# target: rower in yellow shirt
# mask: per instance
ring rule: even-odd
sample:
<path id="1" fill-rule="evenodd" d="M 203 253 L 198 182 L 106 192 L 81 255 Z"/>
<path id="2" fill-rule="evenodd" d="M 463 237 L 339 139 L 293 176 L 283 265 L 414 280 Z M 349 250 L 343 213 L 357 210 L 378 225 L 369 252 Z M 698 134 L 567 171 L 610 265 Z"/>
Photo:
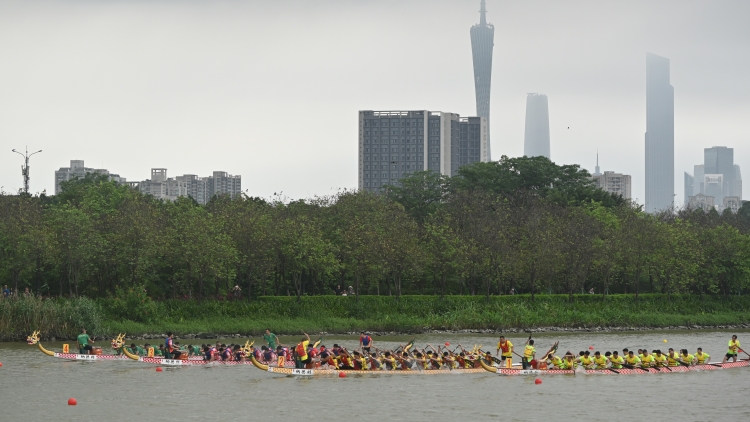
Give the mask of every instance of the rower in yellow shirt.
<path id="1" fill-rule="evenodd" d="M 560 369 L 568 370 L 572 370 L 575 369 L 576 363 L 573 355 L 571 352 L 567 352 L 565 356 L 563 357 Z"/>
<path id="2" fill-rule="evenodd" d="M 531 361 L 535 359 L 535 355 L 534 340 L 532 339 L 528 339 L 525 346 L 523 359 L 522 361 L 523 369 L 528 369 L 531 365 Z"/>
<path id="3" fill-rule="evenodd" d="M 585 369 L 593 369 L 595 363 L 593 358 L 590 356 L 590 352 L 589 351 L 585 351 L 582 357 L 581 355 L 577 360 Z"/>
<path id="4" fill-rule="evenodd" d="M 647 368 L 651 367 L 655 365 L 654 356 L 649 353 L 648 350 L 644 349 L 643 350 L 641 361 L 641 365 L 643 368 Z"/>
<path id="5" fill-rule="evenodd" d="M 676 355 L 673 348 L 669 348 L 668 353 L 666 357 L 667 359 L 667 363 L 669 367 L 676 367 L 680 365 L 680 359 L 679 355 Z"/>
<path id="6" fill-rule="evenodd" d="M 691 354 L 689 354 L 687 349 L 682 349 L 681 352 L 680 357 L 679 357 L 681 362 L 688 365 L 694 365 L 695 363 L 695 357 Z"/>
<path id="7" fill-rule="evenodd" d="M 697 352 L 695 355 L 696 361 L 698 365 L 701 365 L 709 363 L 710 356 L 706 353 L 703 352 L 702 348 L 698 347 L 700 348 L 697 348 Z"/>
<path id="8" fill-rule="evenodd" d="M 611 368 L 616 369 L 621 369 L 624 362 L 624 359 L 620 356 L 619 356 L 617 351 L 614 351 L 610 357 L 609 359 L 611 363 Z"/>
<path id="9" fill-rule="evenodd" d="M 739 341 L 736 335 L 733 335 L 731 339 L 728 344 L 728 351 L 725 357 L 721 363 L 726 363 L 731 358 L 735 363 L 737 360 L 737 353 L 741 350 L 741 346 Z"/>
<path id="10" fill-rule="evenodd" d="M 662 355 L 661 350 L 655 350 L 654 353 L 653 358 L 654 356 L 655 367 L 659 368 L 662 367 L 666 367 L 667 365 L 667 358 L 663 353 Z"/>
<path id="11" fill-rule="evenodd" d="M 641 364 L 641 359 L 631 350 L 625 358 L 625 363 L 631 367 L 635 367 Z"/>
<path id="12" fill-rule="evenodd" d="M 595 366 L 596 369 L 606 369 L 609 361 L 608 357 L 602 356 L 599 351 L 596 351 L 593 359 Z"/>

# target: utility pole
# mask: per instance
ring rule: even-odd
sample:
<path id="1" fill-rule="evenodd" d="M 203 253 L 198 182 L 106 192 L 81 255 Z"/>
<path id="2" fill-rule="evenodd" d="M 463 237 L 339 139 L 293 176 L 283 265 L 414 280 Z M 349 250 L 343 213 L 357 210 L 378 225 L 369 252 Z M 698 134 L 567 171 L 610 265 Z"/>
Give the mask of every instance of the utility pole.
<path id="1" fill-rule="evenodd" d="M 29 182 L 30 178 L 29 169 L 29 158 L 33 155 L 42 152 L 42 150 L 40 150 L 31 154 L 28 153 L 28 147 L 26 147 L 25 154 L 20 152 L 13 149 L 12 152 L 18 153 L 24 157 L 25 161 L 24 165 L 22 167 L 22 175 L 24 179 L 24 192 L 28 195 L 29 187 Z"/>

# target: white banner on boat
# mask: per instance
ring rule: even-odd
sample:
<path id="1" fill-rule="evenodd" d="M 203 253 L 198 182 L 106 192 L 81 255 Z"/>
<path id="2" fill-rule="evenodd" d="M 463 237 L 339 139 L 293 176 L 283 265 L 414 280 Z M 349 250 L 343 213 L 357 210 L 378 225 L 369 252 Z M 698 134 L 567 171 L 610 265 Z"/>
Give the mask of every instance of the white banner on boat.
<path id="1" fill-rule="evenodd" d="M 96 355 L 86 355 L 76 354 L 76 360 L 95 360 L 99 357 Z"/>
<path id="2" fill-rule="evenodd" d="M 311 376 L 313 375 L 313 370 L 311 369 L 292 369 L 292 375 Z"/>
<path id="3" fill-rule="evenodd" d="M 160 363 L 166 365 L 183 365 L 183 361 L 179 359 L 162 359 Z"/>

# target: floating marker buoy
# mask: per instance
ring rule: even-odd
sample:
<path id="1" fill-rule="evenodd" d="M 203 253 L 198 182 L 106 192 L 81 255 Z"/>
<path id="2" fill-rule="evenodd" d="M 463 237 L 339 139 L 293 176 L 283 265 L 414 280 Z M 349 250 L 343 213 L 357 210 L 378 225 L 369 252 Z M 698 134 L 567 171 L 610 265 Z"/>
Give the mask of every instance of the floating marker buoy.
<path id="1" fill-rule="evenodd" d="M 0 361 L 0 367 L 2 367 L 2 363 Z"/>
<path id="2" fill-rule="evenodd" d="M 668 342 L 667 339 L 664 339 L 663 342 L 666 343 Z"/>
<path id="3" fill-rule="evenodd" d="M 68 405 L 73 406 L 77 405 L 77 400 L 74 398 L 69 398 L 68 403 Z"/>
<path id="4" fill-rule="evenodd" d="M 164 370 L 160 367 L 157 367 L 156 370 L 156 372 L 161 372 Z"/>
<path id="5" fill-rule="evenodd" d="M 535 384 L 540 385 L 538 384 L 542 384 L 542 380 L 540 378 L 536 378 L 535 380 Z"/>
<path id="6" fill-rule="evenodd" d="M 590 347 L 589 345 L 589 350 L 594 350 L 594 346 L 592 344 Z"/>
<path id="7" fill-rule="evenodd" d="M 445 342 L 445 346 L 448 347 L 450 346 L 450 342 Z"/>
<path id="8" fill-rule="evenodd" d="M 339 372 L 339 378 L 344 378 L 346 377 L 346 373 L 342 372 Z"/>

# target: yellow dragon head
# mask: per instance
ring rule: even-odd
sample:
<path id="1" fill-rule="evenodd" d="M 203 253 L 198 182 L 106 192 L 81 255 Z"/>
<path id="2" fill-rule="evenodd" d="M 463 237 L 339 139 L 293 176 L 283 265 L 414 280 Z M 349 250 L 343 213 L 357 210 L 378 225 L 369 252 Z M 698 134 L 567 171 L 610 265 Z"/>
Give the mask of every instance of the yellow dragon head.
<path id="1" fill-rule="evenodd" d="M 121 349 L 125 344 L 125 339 L 124 341 L 125 334 L 120 333 L 116 338 L 111 341 L 111 345 L 112 349 L 117 350 Z"/>
<path id="2" fill-rule="evenodd" d="M 246 341 L 245 345 L 241 347 L 240 352 L 241 356 L 246 357 L 252 355 L 254 349 L 253 345 L 255 341 L 251 342 L 249 341 L 250 340 Z"/>
<path id="3" fill-rule="evenodd" d="M 31 335 L 27 337 L 27 344 L 32 345 L 36 345 L 39 341 L 40 340 L 39 336 L 40 332 L 38 331 L 36 331 L 31 334 Z"/>

